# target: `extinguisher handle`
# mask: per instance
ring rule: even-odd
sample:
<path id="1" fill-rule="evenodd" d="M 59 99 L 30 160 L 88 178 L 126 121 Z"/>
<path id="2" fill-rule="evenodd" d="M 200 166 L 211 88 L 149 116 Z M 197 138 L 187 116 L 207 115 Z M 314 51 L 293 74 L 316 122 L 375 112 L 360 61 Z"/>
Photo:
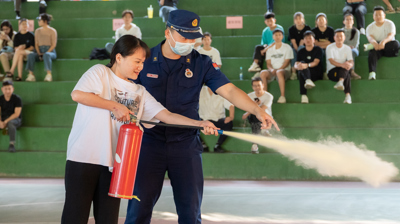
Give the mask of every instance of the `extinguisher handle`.
<path id="1" fill-rule="evenodd" d="M 141 123 L 150 124 L 160 126 L 171 127 L 180 128 L 184 128 L 195 129 L 202 130 L 205 128 L 198 126 L 181 125 L 173 124 L 168 124 L 155 122 L 140 120 Z M 219 134 L 223 134 L 223 130 L 217 130 Z"/>

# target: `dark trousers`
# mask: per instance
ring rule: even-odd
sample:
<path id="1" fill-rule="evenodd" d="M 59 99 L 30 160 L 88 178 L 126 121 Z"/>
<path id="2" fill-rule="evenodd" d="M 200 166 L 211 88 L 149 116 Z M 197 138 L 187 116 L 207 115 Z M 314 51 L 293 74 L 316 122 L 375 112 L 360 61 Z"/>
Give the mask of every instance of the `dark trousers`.
<path id="1" fill-rule="evenodd" d="M 218 128 L 220 128 L 222 130 L 231 131 L 233 128 L 233 121 L 231 121 L 227 123 L 223 122 L 225 121 L 225 118 L 221 118 L 216 122 L 212 120 L 208 120 L 211 122 Z M 222 145 L 226 139 L 228 137 L 225 135 L 220 135 L 217 142 L 218 145 Z"/>
<path id="2" fill-rule="evenodd" d="M 300 94 L 303 95 L 307 95 L 307 90 L 304 86 L 305 84 L 305 80 L 310 79 L 314 82 L 322 79 L 322 73 L 319 73 L 314 70 L 311 70 L 309 68 L 302 70 L 298 70 L 298 78 L 300 85 Z"/>
<path id="3" fill-rule="evenodd" d="M 357 22 L 357 27 L 358 29 L 363 28 L 365 28 L 365 15 L 367 12 L 366 4 L 365 2 L 361 2 L 359 3 L 346 3 L 345 7 L 343 9 L 343 14 L 349 13 L 353 14 L 356 18 Z"/>
<path id="4" fill-rule="evenodd" d="M 273 12 L 274 0 L 266 0 L 267 7 L 267 11 Z"/>
<path id="5" fill-rule="evenodd" d="M 344 78 L 344 82 L 343 82 L 345 89 L 344 88 L 344 93 L 351 93 L 351 80 L 350 71 L 340 67 L 334 67 L 336 68 L 332 68 L 328 73 L 328 76 L 331 81 L 335 81 L 335 82 L 339 81 L 340 78 Z"/>
<path id="6" fill-rule="evenodd" d="M 183 140 L 179 142 L 169 142 L 161 141 L 144 135 L 142 143 L 135 184 L 134 193 L 141 201 L 133 200 L 129 200 L 125 224 L 149 224 L 151 219 L 153 208 L 160 196 L 166 172 L 168 172 L 168 176 L 171 182 L 178 220 L 179 224 L 201 224 L 201 211 L 200 211 L 203 193 L 203 180 L 202 159 L 201 154 L 203 149 L 198 136 Z"/>
<path id="7" fill-rule="evenodd" d="M 264 48 L 264 46 L 262 45 L 256 45 L 255 48 L 253 55 L 253 60 L 257 59 L 258 61 L 258 63 L 261 69 L 262 67 L 263 69 L 263 65 L 265 60 L 266 54 L 262 55 L 261 52 Z"/>
<path id="8" fill-rule="evenodd" d="M 10 142 L 14 142 L 15 144 L 16 134 L 16 129 L 21 126 L 22 120 L 19 118 L 17 118 L 12 120 L 7 123 L 8 130 Z"/>
<path id="9" fill-rule="evenodd" d="M 262 123 L 259 121 L 255 115 L 252 114 L 248 116 L 248 120 L 251 126 L 252 132 L 252 134 L 260 134 L 261 132 L 261 127 Z"/>
<path id="10" fill-rule="evenodd" d="M 394 40 L 385 44 L 385 48 L 382 50 L 377 51 L 374 49 L 373 49 L 369 51 L 368 60 L 369 68 L 369 72 L 376 72 L 377 61 L 383 56 L 388 57 L 397 57 L 399 52 L 400 46 L 400 44 L 398 40 Z"/>
<path id="11" fill-rule="evenodd" d="M 97 165 L 77 162 L 67 160 L 65 174 L 65 190 L 66 190 L 64 207 L 61 220 L 61 224 L 87 224 L 90 212 L 91 204 L 93 200 L 93 211 L 96 224 L 117 224 L 120 204 L 120 199 L 108 196 L 109 188 L 112 174 L 106 166 Z"/>

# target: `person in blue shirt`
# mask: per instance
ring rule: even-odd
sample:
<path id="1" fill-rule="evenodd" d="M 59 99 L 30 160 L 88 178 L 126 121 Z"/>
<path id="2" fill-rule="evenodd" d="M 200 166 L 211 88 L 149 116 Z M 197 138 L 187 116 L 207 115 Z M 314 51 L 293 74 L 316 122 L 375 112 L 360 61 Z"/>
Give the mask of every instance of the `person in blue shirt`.
<path id="1" fill-rule="evenodd" d="M 262 34 L 261 45 L 256 45 L 254 50 L 253 57 L 253 62 L 251 66 L 249 67 L 248 71 L 251 72 L 259 72 L 262 70 L 265 59 L 267 49 L 272 46 L 274 42 L 273 35 L 273 31 L 278 28 L 279 29 L 283 31 L 284 31 L 283 27 L 277 24 L 276 23 L 275 14 L 272 12 L 267 11 L 264 16 L 265 20 L 264 22 L 268 26 L 263 30 Z M 282 36 L 284 36 L 282 42 L 285 42 L 285 35 Z M 260 75 L 256 75 L 254 76 L 258 76 Z"/>
<path id="2" fill-rule="evenodd" d="M 208 56 L 199 54 L 196 50 L 193 50 L 196 38 L 202 37 L 199 26 L 200 18 L 197 14 L 184 10 L 175 10 L 170 13 L 165 32 L 166 39 L 151 50 L 151 55 L 144 63 L 144 68 L 135 82 L 144 86 L 153 97 L 171 112 L 177 113 L 199 121 L 199 97 L 201 89 L 204 83 L 215 93 L 225 98 L 239 108 L 255 115 L 262 123 L 262 128 L 267 129 L 273 125 L 279 130 L 274 120 L 241 90 L 232 84 L 220 70 L 217 64 L 213 63 Z M 190 129 L 183 129 L 159 126 L 144 131 L 134 190 L 134 194 L 142 201 L 129 200 L 125 224 L 146 224 L 150 223 L 153 209 L 161 193 L 166 171 L 171 182 L 179 223 L 189 223 L 194 224 L 201 223 L 201 214 L 200 210 L 203 192 L 202 149 L 198 130 Z"/>

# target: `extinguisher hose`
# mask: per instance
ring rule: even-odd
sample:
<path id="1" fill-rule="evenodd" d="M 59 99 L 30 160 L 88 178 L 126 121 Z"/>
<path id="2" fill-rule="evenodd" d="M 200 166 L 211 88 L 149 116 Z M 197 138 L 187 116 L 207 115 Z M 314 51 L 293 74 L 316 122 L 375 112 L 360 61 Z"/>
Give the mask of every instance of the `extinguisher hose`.
<path id="1" fill-rule="evenodd" d="M 141 123 L 150 124 L 160 126 L 170 127 L 181 128 L 185 128 L 194 129 L 203 130 L 203 127 L 197 126 L 182 125 L 172 124 L 167 124 L 163 123 L 153 122 L 148 121 L 140 120 Z M 223 134 L 223 130 L 217 130 L 219 134 Z"/>

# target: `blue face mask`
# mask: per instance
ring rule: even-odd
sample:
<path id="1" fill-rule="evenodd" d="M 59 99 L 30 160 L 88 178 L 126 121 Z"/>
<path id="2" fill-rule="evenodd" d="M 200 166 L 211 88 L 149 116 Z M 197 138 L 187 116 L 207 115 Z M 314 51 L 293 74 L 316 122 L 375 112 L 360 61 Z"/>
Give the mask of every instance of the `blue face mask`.
<path id="1" fill-rule="evenodd" d="M 194 48 L 195 43 L 183 43 L 175 41 L 172 36 L 171 31 L 170 33 L 171 38 L 175 43 L 175 48 L 174 46 L 173 48 L 168 39 L 169 46 L 170 44 L 171 49 L 174 53 L 182 56 L 186 56 L 191 53 Z"/>

